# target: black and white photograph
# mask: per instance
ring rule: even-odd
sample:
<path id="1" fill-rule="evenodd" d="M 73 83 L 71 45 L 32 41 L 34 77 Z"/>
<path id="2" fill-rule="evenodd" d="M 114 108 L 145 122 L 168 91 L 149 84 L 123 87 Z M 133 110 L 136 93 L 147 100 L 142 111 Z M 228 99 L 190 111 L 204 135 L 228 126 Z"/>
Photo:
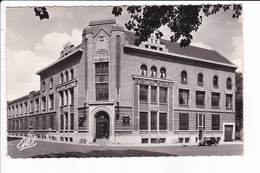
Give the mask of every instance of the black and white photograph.
<path id="1" fill-rule="evenodd" d="M 86 6 L 41 6 L 7 7 L 5 12 L 6 20 L 5 42 L 6 50 L 6 115 L 2 115 L 2 123 L 6 122 L 7 154 L 8 158 L 71 158 L 156 157 L 203 156 L 244 156 L 243 93 L 243 4 L 223 4 L 175 5 L 171 3 L 159 5 L 132 5 Z"/>

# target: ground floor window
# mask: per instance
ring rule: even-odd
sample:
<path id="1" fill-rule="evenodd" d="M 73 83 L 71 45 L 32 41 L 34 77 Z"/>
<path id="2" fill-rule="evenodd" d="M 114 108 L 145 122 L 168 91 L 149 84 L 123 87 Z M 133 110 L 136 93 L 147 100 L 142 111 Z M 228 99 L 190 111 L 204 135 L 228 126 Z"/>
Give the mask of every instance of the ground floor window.
<path id="1" fill-rule="evenodd" d="M 151 130 L 157 130 L 157 112 L 151 112 Z"/>
<path id="2" fill-rule="evenodd" d="M 74 130 L 74 114 L 72 112 L 70 115 L 70 130 Z"/>
<path id="3" fill-rule="evenodd" d="M 184 113 L 180 113 L 179 116 L 179 130 L 189 130 L 189 114 Z"/>
<path id="4" fill-rule="evenodd" d="M 60 129 L 63 130 L 64 130 L 64 118 L 62 113 L 60 116 Z"/>
<path id="5" fill-rule="evenodd" d="M 139 121 L 140 119 L 139 125 L 140 123 L 140 130 L 148 130 L 148 113 L 146 112 L 140 112 L 140 118 Z"/>
<path id="6" fill-rule="evenodd" d="M 52 115 L 50 115 L 49 119 L 50 117 L 50 127 L 53 131 L 54 127 L 54 116 Z"/>
<path id="7" fill-rule="evenodd" d="M 78 119 L 78 124 L 79 128 L 85 128 L 86 126 L 86 114 L 79 114 Z"/>
<path id="8" fill-rule="evenodd" d="M 214 115 L 213 113 L 212 118 L 212 130 L 220 130 L 220 116 L 218 115 Z"/>
<path id="9" fill-rule="evenodd" d="M 165 113 L 159 113 L 159 130 L 167 130 L 167 114 Z"/>

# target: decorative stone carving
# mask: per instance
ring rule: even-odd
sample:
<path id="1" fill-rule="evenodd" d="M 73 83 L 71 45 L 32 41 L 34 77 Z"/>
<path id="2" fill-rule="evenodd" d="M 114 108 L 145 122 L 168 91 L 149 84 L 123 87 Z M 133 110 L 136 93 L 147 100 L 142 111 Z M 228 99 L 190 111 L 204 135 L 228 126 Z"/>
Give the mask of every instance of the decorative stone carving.
<path id="1" fill-rule="evenodd" d="M 149 79 L 145 78 L 141 78 L 133 77 L 135 83 L 141 84 L 144 85 L 158 86 L 165 87 L 171 87 L 173 86 L 173 82 L 164 81 Z"/>
<path id="2" fill-rule="evenodd" d="M 99 36 L 95 42 L 95 46 L 94 51 L 95 49 L 94 56 L 94 61 L 110 60 L 108 59 L 110 59 L 109 47 L 109 43 L 108 39 L 104 36 L 102 35 L 100 36 Z"/>
<path id="3" fill-rule="evenodd" d="M 77 86 L 77 82 L 76 81 L 71 83 L 70 83 L 66 85 L 60 86 L 56 88 L 57 91 L 61 91 L 64 90 L 75 87 Z"/>
<path id="4" fill-rule="evenodd" d="M 67 42 L 69 43 L 64 44 L 62 52 L 60 54 L 61 59 L 63 57 L 64 57 L 70 53 L 75 49 L 75 47 L 72 43 L 71 45 L 71 42 Z"/>
<path id="5" fill-rule="evenodd" d="M 159 110 L 159 106 L 157 105 L 150 105 L 150 111 L 152 111 L 157 112 Z"/>

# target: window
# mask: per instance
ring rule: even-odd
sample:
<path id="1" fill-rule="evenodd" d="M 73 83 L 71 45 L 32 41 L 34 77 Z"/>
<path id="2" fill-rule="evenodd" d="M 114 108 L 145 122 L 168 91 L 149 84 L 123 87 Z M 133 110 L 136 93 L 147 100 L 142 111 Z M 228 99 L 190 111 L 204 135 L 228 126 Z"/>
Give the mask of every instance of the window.
<path id="1" fill-rule="evenodd" d="M 70 94 L 70 104 L 73 105 L 74 103 L 74 88 L 70 88 L 69 90 Z"/>
<path id="2" fill-rule="evenodd" d="M 34 110 L 34 104 L 32 99 L 30 102 L 30 112 L 33 112 Z"/>
<path id="3" fill-rule="evenodd" d="M 64 104 L 65 106 L 68 105 L 68 90 L 64 90 Z"/>
<path id="4" fill-rule="evenodd" d="M 28 128 L 28 122 L 27 118 L 25 118 L 24 127 L 25 130 L 29 129 Z"/>
<path id="5" fill-rule="evenodd" d="M 150 76 L 153 77 L 157 77 L 157 71 L 156 67 L 152 66 L 154 67 L 151 67 L 151 71 L 150 74 L 151 72 Z"/>
<path id="6" fill-rule="evenodd" d="M 54 127 L 54 116 L 52 115 L 49 116 L 50 122 L 50 127 L 53 131 Z"/>
<path id="7" fill-rule="evenodd" d="M 64 117 L 62 113 L 60 116 L 60 130 L 63 130 L 64 128 L 64 118 L 63 120 Z"/>
<path id="8" fill-rule="evenodd" d="M 151 102 L 156 103 L 157 101 L 157 87 L 155 86 L 151 86 Z"/>
<path id="9" fill-rule="evenodd" d="M 196 128 L 197 130 L 197 127 L 203 127 L 204 130 L 205 128 L 205 114 L 196 114 L 196 125 L 197 123 Z"/>
<path id="10" fill-rule="evenodd" d="M 162 103 L 167 103 L 167 88 L 163 87 L 160 87 L 160 91 L 159 102 Z"/>
<path id="11" fill-rule="evenodd" d="M 42 111 L 45 111 L 46 109 L 46 97 L 44 97 L 46 96 L 42 97 Z"/>
<path id="12" fill-rule="evenodd" d="M 220 116 L 218 115 L 212 115 L 212 130 L 220 130 Z"/>
<path id="13" fill-rule="evenodd" d="M 200 72 L 198 75 L 198 85 L 203 85 L 203 76 Z"/>
<path id="14" fill-rule="evenodd" d="M 72 69 L 71 68 L 70 73 L 71 79 L 74 79 L 74 70 Z"/>
<path id="15" fill-rule="evenodd" d="M 232 83 L 231 78 L 227 78 L 226 87 L 228 89 L 232 89 Z"/>
<path id="16" fill-rule="evenodd" d="M 66 113 L 64 114 L 65 124 L 65 129 L 68 130 L 68 113 Z"/>
<path id="17" fill-rule="evenodd" d="M 23 113 L 23 104 L 21 102 L 20 107 L 20 115 L 24 114 Z"/>
<path id="18" fill-rule="evenodd" d="M 69 76 L 68 71 L 65 71 L 65 81 L 68 81 L 69 80 Z"/>
<path id="19" fill-rule="evenodd" d="M 179 130 L 189 130 L 189 115 L 188 114 L 180 113 L 179 116 Z"/>
<path id="20" fill-rule="evenodd" d="M 146 112 L 140 112 L 140 119 L 139 117 L 140 123 L 139 121 L 140 126 L 140 130 L 148 130 L 148 113 Z"/>
<path id="21" fill-rule="evenodd" d="M 49 109 L 52 110 L 54 109 L 54 94 L 50 94 L 52 95 L 49 95 Z"/>
<path id="22" fill-rule="evenodd" d="M 42 91 L 45 91 L 45 81 L 42 81 Z"/>
<path id="23" fill-rule="evenodd" d="M 167 114 L 165 113 L 159 113 L 159 130 L 167 130 Z"/>
<path id="24" fill-rule="evenodd" d="M 42 117 L 43 123 L 42 129 L 45 130 L 46 128 L 46 116 L 44 116 Z"/>
<path id="25" fill-rule="evenodd" d="M 15 109 L 16 107 L 16 110 L 15 115 L 18 116 L 19 110 L 18 105 L 16 105 Z"/>
<path id="26" fill-rule="evenodd" d="M 181 89 L 179 89 L 179 105 L 187 106 L 189 105 L 188 101 L 189 103 L 189 90 Z"/>
<path id="27" fill-rule="evenodd" d="M 26 109 L 28 109 L 27 104 L 27 102 L 24 102 L 24 111 L 26 115 L 28 110 Z"/>
<path id="28" fill-rule="evenodd" d="M 74 130 L 74 114 L 72 112 L 70 115 L 70 130 Z"/>
<path id="29" fill-rule="evenodd" d="M 140 99 L 140 102 L 148 102 L 148 86 L 144 85 L 140 85 L 140 97 L 139 95 Z"/>
<path id="30" fill-rule="evenodd" d="M 232 109 L 232 94 L 226 94 L 226 108 L 228 109 Z"/>
<path id="31" fill-rule="evenodd" d="M 219 106 L 220 97 L 220 93 L 212 93 L 211 96 L 211 103 L 212 107 L 218 108 Z"/>
<path id="32" fill-rule="evenodd" d="M 39 99 L 35 99 L 35 102 L 36 112 L 40 111 L 39 110 L 39 105 L 40 107 L 39 103 Z"/>
<path id="33" fill-rule="evenodd" d="M 196 91 L 196 106 L 205 106 L 205 100 L 204 102 L 205 98 L 205 91 Z"/>
<path id="34" fill-rule="evenodd" d="M 160 78 L 166 78 L 166 69 L 165 68 L 161 68 L 160 71 Z"/>
<path id="35" fill-rule="evenodd" d="M 54 88 L 53 87 L 53 78 L 50 78 L 50 89 Z"/>
<path id="36" fill-rule="evenodd" d="M 60 83 L 63 83 L 64 81 L 64 77 L 62 72 L 60 75 Z"/>
<path id="37" fill-rule="evenodd" d="M 213 79 L 213 87 L 218 87 L 218 76 L 214 76 Z"/>
<path id="38" fill-rule="evenodd" d="M 96 63 L 96 77 L 95 75 L 96 82 L 96 100 L 108 100 L 109 94 L 108 96 L 109 90 L 109 73 L 108 62 L 104 62 L 100 63 Z"/>
<path id="39" fill-rule="evenodd" d="M 151 112 L 151 130 L 157 130 L 157 112 Z"/>
<path id="40" fill-rule="evenodd" d="M 147 69 L 146 65 L 142 65 L 140 69 L 140 75 L 145 76 L 147 76 Z"/>
<path id="41" fill-rule="evenodd" d="M 64 104 L 64 100 L 63 91 L 61 91 L 59 92 L 60 98 L 60 106 L 63 106 Z"/>
<path id="42" fill-rule="evenodd" d="M 186 71 L 182 71 L 181 74 L 181 83 L 187 83 L 187 75 Z"/>
<path id="43" fill-rule="evenodd" d="M 37 131 L 39 128 L 39 117 L 36 117 L 36 127 L 35 127 Z"/>

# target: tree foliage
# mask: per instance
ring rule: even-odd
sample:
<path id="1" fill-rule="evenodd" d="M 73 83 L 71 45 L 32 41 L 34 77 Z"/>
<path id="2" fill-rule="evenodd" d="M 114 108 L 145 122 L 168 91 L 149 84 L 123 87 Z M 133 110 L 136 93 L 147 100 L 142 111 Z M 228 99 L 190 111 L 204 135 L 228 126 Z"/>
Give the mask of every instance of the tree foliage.
<path id="1" fill-rule="evenodd" d="M 236 114 L 236 132 L 238 132 L 242 130 L 243 128 L 243 74 L 240 72 L 236 72 L 235 78 L 236 82 L 235 87 L 235 94 L 236 94 L 235 98 Z"/>
<path id="2" fill-rule="evenodd" d="M 39 16 L 40 20 L 45 19 L 49 19 L 49 14 L 46 8 L 47 7 L 34 7 L 35 16 Z"/>
<path id="3" fill-rule="evenodd" d="M 130 15 L 130 19 L 125 25 L 128 30 L 133 30 L 138 37 L 135 41 L 135 45 L 139 45 L 142 41 L 146 41 L 150 36 L 153 32 L 159 38 L 163 36 L 163 33 L 158 30 L 162 26 L 167 26 L 173 34 L 170 39 L 175 42 L 180 40 L 180 47 L 186 47 L 191 43 L 192 37 L 191 33 L 198 30 L 203 20 L 203 15 L 208 16 L 213 15 L 217 13 L 221 10 L 225 11 L 229 10 L 233 10 L 232 18 L 239 18 L 242 12 L 242 6 L 234 4 L 235 5 L 181 5 L 159 6 L 126 6 L 121 6 L 113 7 L 112 14 L 114 14 L 116 17 L 121 15 L 125 7 Z"/>

